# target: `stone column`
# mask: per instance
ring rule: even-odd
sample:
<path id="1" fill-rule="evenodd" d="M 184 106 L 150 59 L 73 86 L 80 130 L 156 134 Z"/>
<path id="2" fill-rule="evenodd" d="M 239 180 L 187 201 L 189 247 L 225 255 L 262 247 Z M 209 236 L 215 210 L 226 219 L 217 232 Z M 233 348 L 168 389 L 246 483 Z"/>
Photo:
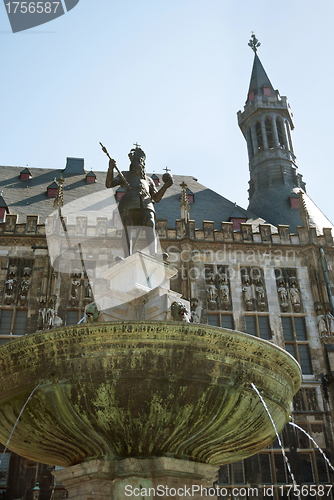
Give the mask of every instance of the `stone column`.
<path id="1" fill-rule="evenodd" d="M 252 145 L 251 130 L 249 129 L 247 129 L 246 134 L 246 140 L 248 151 L 249 160 L 251 160 L 252 159 L 254 155 L 253 144 Z"/>
<path id="2" fill-rule="evenodd" d="M 290 125 L 288 121 L 285 121 L 287 137 L 288 137 L 289 149 L 294 155 L 293 141 L 292 143 L 292 141 L 291 130 Z"/>
<path id="3" fill-rule="evenodd" d="M 154 459 L 140 459 L 130 458 L 122 460 L 109 461 L 95 460 L 58 470 L 53 473 L 57 479 L 68 491 L 68 500 L 124 500 L 128 498 L 143 498 L 150 500 L 168 499 L 172 497 L 177 500 L 190 496 L 193 500 L 200 500 L 208 496 L 205 491 L 206 488 L 212 488 L 210 492 L 213 498 L 213 482 L 217 480 L 218 466 L 163 457 Z"/>
<path id="4" fill-rule="evenodd" d="M 273 132 L 274 144 L 275 148 L 279 148 L 279 142 L 277 128 L 276 121 L 276 117 L 273 113 L 272 116 L 272 128 Z"/>
<path id="5" fill-rule="evenodd" d="M 290 149 L 288 137 L 286 127 L 286 120 L 284 120 L 283 123 L 283 135 L 285 148 L 289 151 Z"/>
<path id="6" fill-rule="evenodd" d="M 256 135 L 255 124 L 251 125 L 251 132 L 253 147 L 254 155 L 257 154 L 258 150 L 257 136 Z"/>

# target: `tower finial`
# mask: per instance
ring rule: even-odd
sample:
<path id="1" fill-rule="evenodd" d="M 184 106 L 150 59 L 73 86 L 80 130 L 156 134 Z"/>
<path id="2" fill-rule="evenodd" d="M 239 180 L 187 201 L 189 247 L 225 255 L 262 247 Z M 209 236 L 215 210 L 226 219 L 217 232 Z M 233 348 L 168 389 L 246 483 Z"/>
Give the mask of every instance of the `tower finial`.
<path id="1" fill-rule="evenodd" d="M 257 49 L 261 44 L 256 37 L 253 31 L 250 39 L 248 44 L 256 54 L 257 50 Z"/>

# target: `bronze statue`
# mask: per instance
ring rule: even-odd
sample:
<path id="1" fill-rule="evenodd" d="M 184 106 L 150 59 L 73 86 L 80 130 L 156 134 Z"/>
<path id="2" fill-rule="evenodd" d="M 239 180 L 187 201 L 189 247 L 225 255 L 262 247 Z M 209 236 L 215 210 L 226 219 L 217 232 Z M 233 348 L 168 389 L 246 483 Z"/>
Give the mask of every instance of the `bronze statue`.
<path id="1" fill-rule="evenodd" d="M 136 144 L 129 154 L 130 164 L 129 171 L 120 172 L 116 164 L 115 160 L 111 158 L 104 146 L 100 143 L 104 152 L 106 153 L 109 159 L 109 168 L 107 173 L 106 184 L 107 188 L 118 186 L 122 186 L 124 193 L 119 203 L 119 211 L 124 229 L 123 246 L 125 257 L 132 254 L 135 243 L 133 245 L 131 234 L 131 226 L 137 226 L 145 228 L 147 245 L 151 254 L 156 254 L 156 243 L 154 230 L 155 226 L 155 216 L 154 203 L 158 203 L 162 198 L 166 191 L 173 183 L 172 176 L 166 172 L 162 178 L 164 184 L 158 191 L 152 179 L 146 176 L 145 165 L 146 156 L 143 150 Z M 118 175 L 114 178 L 114 169 L 118 171 Z"/>

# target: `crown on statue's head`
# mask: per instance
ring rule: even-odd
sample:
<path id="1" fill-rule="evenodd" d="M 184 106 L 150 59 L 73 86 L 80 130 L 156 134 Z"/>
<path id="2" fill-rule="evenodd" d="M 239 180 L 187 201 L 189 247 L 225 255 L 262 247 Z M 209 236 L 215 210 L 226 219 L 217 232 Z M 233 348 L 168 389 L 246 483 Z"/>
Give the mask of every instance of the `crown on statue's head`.
<path id="1" fill-rule="evenodd" d="M 145 161 L 146 157 L 145 153 L 144 152 L 137 143 L 135 145 L 136 147 L 130 150 L 128 156 L 131 162 L 131 163 L 136 159 L 141 159 Z"/>

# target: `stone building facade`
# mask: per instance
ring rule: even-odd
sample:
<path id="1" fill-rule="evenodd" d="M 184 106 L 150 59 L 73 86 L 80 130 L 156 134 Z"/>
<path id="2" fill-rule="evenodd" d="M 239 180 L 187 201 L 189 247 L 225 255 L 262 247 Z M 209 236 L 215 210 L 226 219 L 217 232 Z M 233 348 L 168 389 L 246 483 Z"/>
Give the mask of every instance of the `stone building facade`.
<path id="1" fill-rule="evenodd" d="M 334 278 L 334 249 L 332 225 L 308 197 L 302 177 L 298 172 L 292 142 L 293 121 L 287 99 L 274 90 L 256 52 L 250 86 L 244 111 L 238 113 L 239 124 L 248 145 L 250 172 L 250 207 L 246 210 L 210 190 L 190 176 L 174 176 L 174 185 L 157 207 L 157 230 L 162 250 L 168 252 L 170 264 L 179 269 L 171 288 L 190 301 L 193 321 L 241 331 L 275 343 L 293 355 L 301 365 L 303 376 L 302 386 L 294 398 L 292 420 L 310 435 L 333 463 L 334 459 L 334 317 L 333 304 Z M 13 341 L 17 337 L 43 329 L 56 327 L 60 320 L 69 325 L 79 323 L 85 308 L 92 300 L 91 278 L 102 280 L 102 274 L 117 258 L 121 245 L 118 235 L 121 225 L 116 203 L 122 197 L 122 189 L 112 193 L 104 189 L 106 172 L 85 172 L 83 159 L 68 158 L 65 169 L 56 171 L 35 168 L 1 167 L 0 232 L 0 344 Z M 251 458 L 221 467 L 218 476 L 219 486 L 226 489 L 225 499 L 255 498 L 250 488 L 258 488 L 259 497 L 278 499 L 287 495 L 292 482 L 277 441 Z M 332 498 L 333 473 L 310 438 L 291 425 L 286 425 L 281 438 L 298 484 L 305 486 L 301 497 Z M 9 500 L 31 500 L 33 487 L 39 482 L 41 500 L 65 498 L 66 493 L 61 485 L 53 484 L 52 467 L 27 460 L 7 451 L 0 465 L 0 497 Z M 60 248 L 53 259 L 48 248 L 48 236 L 52 231 L 52 219 L 46 219 L 54 210 L 53 203 L 58 193 L 67 205 L 79 200 L 78 213 L 63 218 L 72 247 L 62 253 Z M 94 219 L 85 214 L 84 198 L 99 214 Z M 154 173 L 153 180 L 158 186 L 163 175 Z"/>

